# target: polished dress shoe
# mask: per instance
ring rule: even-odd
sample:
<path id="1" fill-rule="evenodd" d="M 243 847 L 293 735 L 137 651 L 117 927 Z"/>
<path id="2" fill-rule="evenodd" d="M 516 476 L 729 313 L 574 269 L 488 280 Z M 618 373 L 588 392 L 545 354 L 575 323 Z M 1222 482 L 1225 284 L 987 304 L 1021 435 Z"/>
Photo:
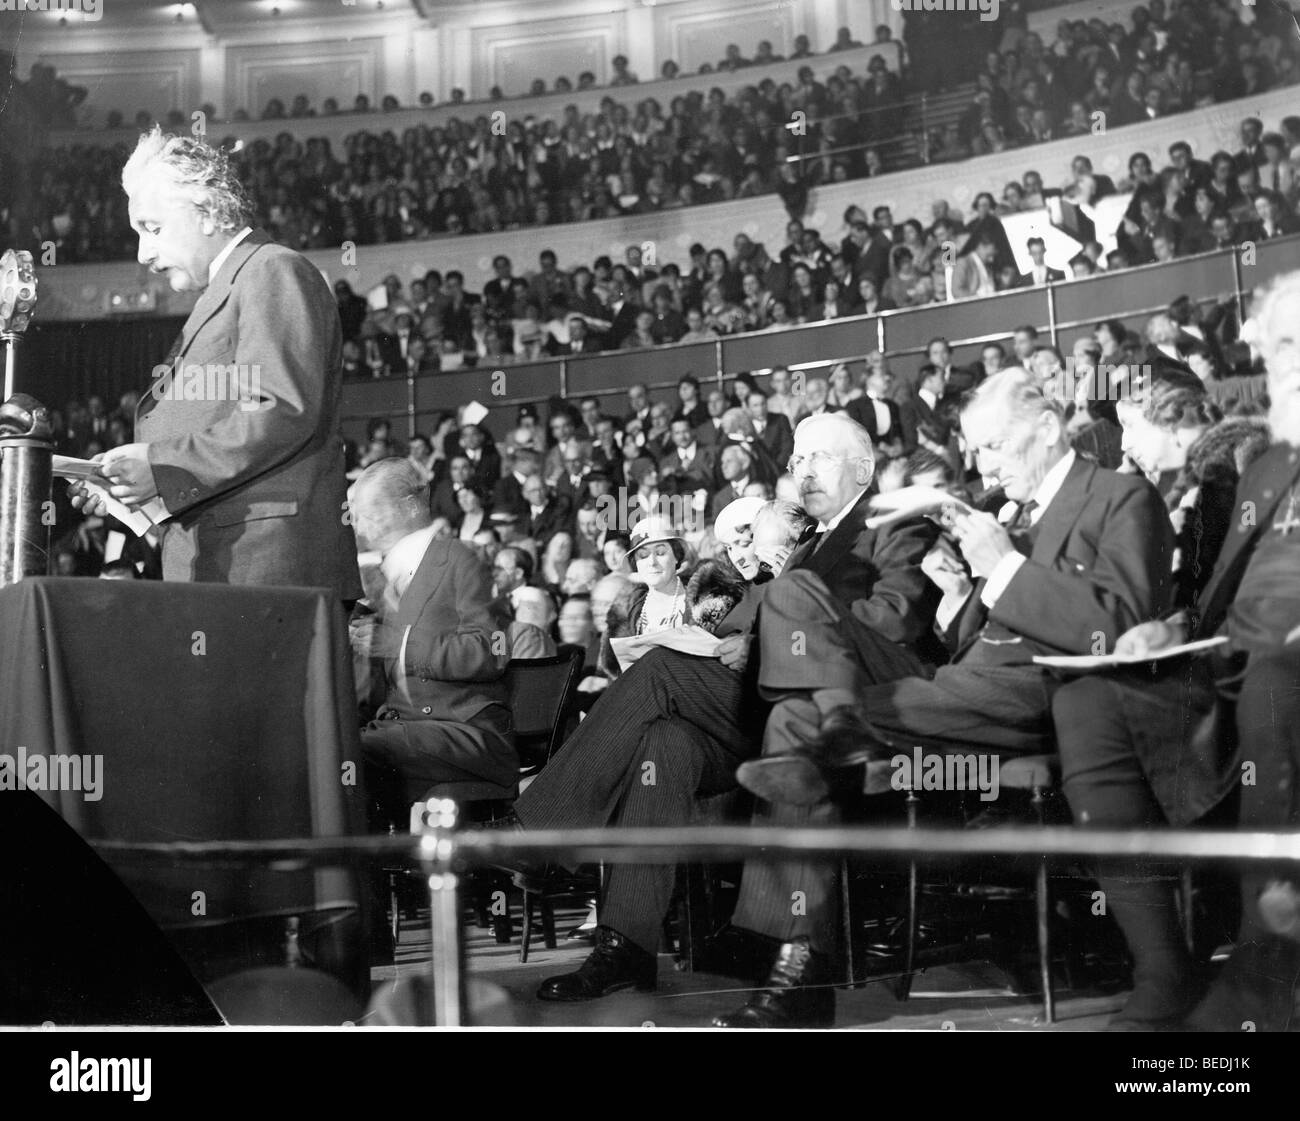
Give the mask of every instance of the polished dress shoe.
<path id="1" fill-rule="evenodd" d="M 897 752 L 896 746 L 873 728 L 857 707 L 840 706 L 831 710 L 822 720 L 819 735 L 794 753 L 768 756 L 745 762 L 737 771 L 737 781 L 743 787 L 768 802 L 795 805 L 813 805 L 835 794 L 847 793 L 852 786 L 849 769 Z"/>
<path id="2" fill-rule="evenodd" d="M 822 1028 L 834 1026 L 834 993 L 829 984 L 830 968 L 826 956 L 813 951 L 806 936 L 801 936 L 782 945 L 764 988 L 747 1004 L 735 1012 L 714 1017 L 713 1026 L 724 1028 Z"/>
<path id="3" fill-rule="evenodd" d="M 617 991 L 633 988 L 640 992 L 653 991 L 657 986 L 657 959 L 611 927 L 597 926 L 595 948 L 577 972 L 545 979 L 536 994 L 539 1000 L 557 1002 L 578 1002 L 596 999 Z"/>

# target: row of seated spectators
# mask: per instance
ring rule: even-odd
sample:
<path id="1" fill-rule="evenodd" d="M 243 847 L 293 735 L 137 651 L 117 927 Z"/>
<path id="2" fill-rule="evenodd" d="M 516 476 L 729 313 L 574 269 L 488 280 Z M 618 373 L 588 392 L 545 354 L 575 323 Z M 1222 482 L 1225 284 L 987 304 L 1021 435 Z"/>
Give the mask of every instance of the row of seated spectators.
<path id="1" fill-rule="evenodd" d="M 1074 340 L 1067 358 L 1029 326 L 1018 327 L 1003 343 L 988 343 L 971 366 L 955 366 L 947 342 L 936 338 L 919 367 L 896 374 L 892 362 L 878 353 L 820 374 L 773 369 L 764 388 L 747 374 L 707 391 L 692 376 L 681 379 L 675 400 L 652 400 L 644 385 L 629 386 L 625 401 L 553 399 L 545 425 L 534 406 L 520 406 L 514 426 L 499 445 L 481 424 L 459 424 L 447 414 L 431 430 L 399 443 L 388 419 L 372 420 L 363 448 L 347 447 L 351 478 L 380 460 L 404 455 L 428 482 L 436 535 L 458 537 L 493 565 L 503 595 L 530 585 L 522 621 L 542 625 L 549 641 L 571 642 L 576 632 L 555 623 L 589 618 L 588 594 L 599 580 L 609 577 L 596 603 L 608 606 L 610 590 L 625 587 L 619 575 L 632 527 L 645 516 L 667 516 L 704 558 L 719 548 L 713 526 L 728 504 L 740 498 L 800 500 L 785 466 L 793 447 L 793 430 L 804 417 L 843 410 L 873 435 L 880 491 L 913 485 L 959 488 L 968 484 L 971 466 L 960 436 L 956 410 L 964 394 L 1000 369 L 1021 365 L 1066 398 L 1068 423 L 1076 450 L 1106 467 L 1149 474 L 1181 502 L 1208 468 L 1196 454 L 1186 463 L 1169 463 L 1224 417 L 1232 419 L 1221 431 L 1260 447 L 1267 437 L 1259 417 L 1268 409 L 1265 386 L 1231 302 L 1201 308 L 1182 297 L 1148 323 L 1140 338 L 1112 319 Z M 1149 400 L 1157 428 L 1197 417 L 1198 432 L 1180 431 L 1178 446 L 1166 449 L 1134 402 Z M 609 675 L 598 663 L 595 637 L 605 622 L 598 613 L 591 633 L 588 689 L 598 690 Z M 1203 446 L 1224 455 L 1216 436 Z M 537 648 L 554 649 L 533 634 Z"/>
<path id="2" fill-rule="evenodd" d="M 842 65 L 829 75 L 804 66 L 796 84 L 763 80 L 729 97 L 717 89 L 675 97 L 667 107 L 653 96 L 632 104 L 606 97 L 599 113 L 582 114 L 572 105 L 556 119 L 478 117 L 394 134 L 359 130 L 335 154 L 327 140 L 282 134 L 273 142 L 258 139 L 236 155 L 260 219 L 285 244 L 304 249 L 388 242 L 604 218 L 776 193 L 794 218 L 804 216 L 814 186 L 889 171 L 878 145 L 906 127 L 902 82 L 876 57 L 861 76 Z M 1225 52 L 1256 54 L 1267 61 L 1266 83 L 1290 82 L 1295 73 L 1288 43 L 1256 24 L 1245 26 L 1225 0 L 1216 0 L 1203 26 L 1178 6 L 1175 26 L 1149 47 L 1154 32 L 1095 22 L 1064 23 L 1051 47 L 1028 32 L 986 60 L 975 106 L 928 157 L 951 160 L 973 152 L 992 127 L 1019 144 L 1112 126 L 1133 117 L 1108 98 L 1116 74 L 1144 89 L 1209 41 L 1225 40 Z M 77 146 L 45 151 L 35 169 L 36 229 L 16 231 L 19 243 L 54 241 L 64 260 L 102 260 L 130 256 L 132 240 L 123 205 L 110 187 L 126 155 L 124 147 Z M 1223 83 L 1211 95 L 1238 96 L 1239 87 Z M 1199 103 L 1166 98 L 1176 108 Z"/>
<path id="3" fill-rule="evenodd" d="M 1128 385 L 1128 371 L 1175 369 L 1190 387 L 1193 374 L 1213 407 L 1227 414 L 1258 410 L 1262 393 L 1231 302 L 1204 310 L 1182 297 L 1135 339 L 1118 320 L 1102 322 L 1065 357 L 1026 325 L 1004 343 L 988 343 L 973 367 L 954 367 L 946 341 L 934 340 L 921 368 L 896 379 L 891 362 L 875 352 L 862 363 L 840 363 L 824 374 L 772 370 L 766 392 L 748 375 L 707 392 L 690 376 L 681 380 L 676 401 L 651 401 L 644 386 L 631 386 L 624 409 L 611 414 L 596 397 L 582 400 L 578 409 L 557 400 L 546 428 L 530 405 L 521 408 L 517 426 L 500 449 L 478 424 L 459 429 L 453 416 L 443 417 L 431 433 L 414 436 L 405 449 L 394 440 L 390 421 L 374 420 L 363 447 L 345 442 L 350 475 L 384 457 L 406 454 L 430 481 L 435 512 L 454 531 L 481 545 L 501 542 L 504 513 L 517 515 L 539 561 L 555 531 L 569 534 L 556 549 L 574 546 L 615 570 L 616 552 L 604 555 L 602 528 L 580 511 L 606 496 L 623 494 L 640 511 L 654 510 L 663 495 L 683 498 L 701 525 L 710 524 L 727 501 L 747 494 L 771 497 L 779 488 L 793 428 L 804 416 L 845 409 L 877 435 L 881 486 L 897 486 L 936 471 L 948 479 L 960 463 L 951 445 L 959 392 L 1009 364 L 1026 366 L 1053 383 L 1072 370 L 1080 396 L 1070 420 L 1090 454 L 1112 467 L 1123 462 L 1117 418 L 1102 404 L 1084 404 L 1085 372 L 1102 364 L 1116 384 Z M 138 393 L 128 390 L 111 409 L 101 396 L 70 402 L 53 414 L 58 453 L 87 458 L 130 441 Z M 95 574 L 102 568 L 111 521 L 86 519 L 59 503 L 54 563 L 61 573 Z M 537 474 L 531 489 L 539 510 L 523 511 L 523 480 Z M 121 542 L 149 554 L 149 573 L 156 571 L 150 542 Z M 518 447 L 538 452 L 537 464 L 514 460 Z M 890 401 L 878 418 L 873 400 Z M 502 484 L 503 472 L 521 485 Z"/>
<path id="4" fill-rule="evenodd" d="M 391 94 L 384 95 L 376 108 L 367 94 L 356 95 L 350 108 L 341 107 L 337 98 L 325 97 L 317 111 L 307 94 L 297 94 L 287 107 L 282 99 L 271 98 L 260 115 L 261 120 L 278 120 L 336 116 L 349 113 L 394 112 L 403 108 L 399 99 Z M 802 34 L 795 37 L 789 56 L 776 53 L 770 40 L 758 42 L 753 57 L 746 57 L 737 44 L 727 45 L 724 57 L 715 64 L 705 62 L 697 69 L 696 74 L 726 73 L 750 67 L 817 57 L 812 49 L 809 36 Z M 532 79 L 528 92 L 516 96 L 529 98 L 602 88 L 593 71 L 582 71 L 574 81 L 566 76 L 557 77 L 549 88 L 543 78 Z M 619 54 L 611 60 L 612 74 L 606 86 L 611 88 L 639 84 L 639 78 L 630 68 L 627 56 Z M 854 39 L 848 27 L 841 27 L 827 54 L 863 47 L 863 43 Z M 670 80 L 682 76 L 682 70 L 675 60 L 667 59 L 661 65 L 660 78 Z M 155 120 L 150 111 L 141 109 L 136 114 L 133 123 L 143 131 L 153 127 Z M 189 123 L 178 109 L 166 114 L 163 123 L 168 127 L 187 127 Z M 106 129 L 122 128 L 126 120 L 121 110 L 110 110 L 106 117 Z M 892 42 L 892 29 L 882 24 L 875 32 L 875 44 Z M 417 98 L 418 108 L 431 108 L 438 102 L 430 91 L 422 91 Z M 452 88 L 449 104 L 471 104 L 464 89 Z M 487 101 L 498 102 L 509 99 L 499 86 L 492 86 L 487 95 Z M 202 108 L 209 122 L 221 123 L 215 106 L 206 103 Z M 229 120 L 240 122 L 252 119 L 248 111 L 240 107 Z"/>
<path id="5" fill-rule="evenodd" d="M 554 252 L 543 250 L 536 270 L 519 277 L 505 255 L 493 260 L 494 276 L 480 292 L 467 291 L 460 270 L 431 271 L 405 288 L 398 277 L 390 275 L 367 303 L 343 279 L 335 283 L 345 338 L 344 369 L 348 377 L 418 374 L 600 351 L 706 341 L 742 332 L 786 329 L 796 325 L 977 296 L 1068 279 L 1064 272 L 1048 265 L 1042 241 L 1029 240 L 1029 270 L 1020 272 L 1002 218 L 1042 206 L 1053 194 L 1092 203 L 1119 192 L 1132 193 L 1109 254 L 1094 238 L 1069 262 L 1070 279 L 1300 232 L 1296 209 L 1300 193 L 1292 152 L 1300 152 L 1300 117 L 1287 117 L 1278 132 L 1266 132 L 1257 117 L 1241 122 L 1241 149 L 1198 161 L 1187 143 L 1175 141 L 1160 172 L 1146 153 L 1135 153 L 1118 185 L 1083 156 L 1075 157 L 1068 181 L 1051 189 L 1033 169 L 1003 187 L 1000 204 L 989 191 L 977 195 L 968 221 L 944 200 L 934 202 L 926 224 L 914 217 L 897 223 L 890 207 L 877 206 L 870 217 L 856 205 L 844 212 L 845 236 L 829 243 L 797 219 L 787 224 L 787 244 L 774 254 L 742 232 L 734 237 L 731 256 L 723 249 L 692 245 L 689 266 L 647 264 L 644 246 L 630 245 L 617 265 L 607 255 L 568 271 L 559 267 Z"/>

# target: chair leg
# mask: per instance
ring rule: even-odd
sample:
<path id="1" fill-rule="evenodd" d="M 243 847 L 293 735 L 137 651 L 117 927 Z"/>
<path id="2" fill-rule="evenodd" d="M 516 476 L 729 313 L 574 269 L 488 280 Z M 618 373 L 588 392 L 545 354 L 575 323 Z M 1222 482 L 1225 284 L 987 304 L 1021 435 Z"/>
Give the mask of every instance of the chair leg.
<path id="1" fill-rule="evenodd" d="M 397 877 L 402 873 L 390 871 L 388 876 L 389 882 L 390 928 L 395 950 L 400 936 L 400 903 L 397 882 Z"/>
<path id="2" fill-rule="evenodd" d="M 1192 866 L 1188 865 L 1182 869 L 1180 891 L 1180 906 L 1182 922 L 1185 938 L 1189 953 L 1195 957 L 1196 949 L 1194 922 L 1194 891 Z"/>
<path id="3" fill-rule="evenodd" d="M 557 939 L 553 905 L 551 899 L 543 893 L 540 900 L 540 906 L 544 944 L 545 948 L 553 950 L 557 948 Z"/>
<path id="4" fill-rule="evenodd" d="M 522 964 L 527 962 L 530 949 L 535 902 L 535 894 L 525 890 L 523 894 L 523 913 L 520 954 L 519 959 Z"/>
<path id="5" fill-rule="evenodd" d="M 839 873 L 841 904 L 841 918 L 844 965 L 843 983 L 850 987 L 857 983 L 854 939 L 854 917 L 852 908 L 850 867 L 848 860 L 841 860 L 839 866 Z"/>
<path id="6" fill-rule="evenodd" d="M 1053 987 L 1050 921 L 1051 917 L 1048 861 L 1045 855 L 1040 861 L 1037 871 L 1035 895 L 1038 949 L 1045 1022 L 1049 1024 L 1054 1022 L 1054 991 Z M 1039 826 L 1045 825 L 1044 796 L 1041 787 L 1035 786 L 1032 793 L 1032 800 Z"/>
<path id="7" fill-rule="evenodd" d="M 918 919 L 919 899 L 919 870 L 917 861 L 914 857 L 909 861 L 905 917 L 905 943 L 903 975 L 895 982 L 895 996 L 901 1002 L 909 999 L 916 959 L 916 945 L 919 923 Z M 915 790 L 909 790 L 906 803 L 907 829 L 912 830 L 917 828 L 919 803 Z"/>

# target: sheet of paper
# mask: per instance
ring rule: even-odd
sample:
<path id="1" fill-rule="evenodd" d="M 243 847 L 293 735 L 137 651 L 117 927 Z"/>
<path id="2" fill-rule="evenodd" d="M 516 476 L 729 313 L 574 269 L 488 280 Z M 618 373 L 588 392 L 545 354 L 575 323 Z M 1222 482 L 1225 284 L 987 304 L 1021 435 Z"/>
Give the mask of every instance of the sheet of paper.
<path id="1" fill-rule="evenodd" d="M 665 647 L 686 654 L 703 657 L 716 657 L 721 641 L 702 627 L 691 625 L 654 632 L 649 634 L 611 639 L 611 648 L 624 671 L 654 647 Z"/>
<path id="2" fill-rule="evenodd" d="M 866 521 L 867 528 L 877 528 L 906 518 L 937 514 L 946 507 L 955 507 L 959 512 L 969 513 L 971 509 L 968 504 L 940 489 L 923 486 L 908 486 L 885 492 L 872 498 L 870 504 L 872 509 L 879 512 L 872 515 Z"/>
<path id="3" fill-rule="evenodd" d="M 57 477 L 80 480 L 98 476 L 99 465 L 88 460 L 55 454 L 52 458 L 53 462 L 53 474 Z"/>
<path id="4" fill-rule="evenodd" d="M 1034 656 L 1034 663 L 1043 666 L 1081 671 L 1118 667 L 1160 661 L 1187 654 L 1196 654 L 1226 643 L 1228 636 L 1217 636 L 1182 644 L 1139 656 L 1100 655 L 1064 656 Z"/>

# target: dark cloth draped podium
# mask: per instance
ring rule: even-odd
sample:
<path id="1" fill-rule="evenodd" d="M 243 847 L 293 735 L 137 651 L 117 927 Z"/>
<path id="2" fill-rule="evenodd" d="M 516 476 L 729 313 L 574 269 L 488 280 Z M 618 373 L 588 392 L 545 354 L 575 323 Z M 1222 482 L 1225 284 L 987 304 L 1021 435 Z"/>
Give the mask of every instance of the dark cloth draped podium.
<path id="1" fill-rule="evenodd" d="M 322 589 L 119 582 L 69 578 L 32 578 L 0 590 L 0 751 L 13 762 L 38 756 L 102 756 L 100 799 L 88 800 L 82 790 L 37 792 L 85 839 L 141 842 L 245 840 L 357 834 L 365 831 L 355 696 L 343 613 L 333 595 Z M 148 864 L 113 860 L 106 859 L 154 920 L 179 941 L 218 946 L 233 932 L 261 920 L 276 951 L 283 942 L 284 917 L 303 916 L 303 930 L 338 926 L 350 932 L 324 952 L 345 984 L 365 986 L 366 972 L 361 882 L 349 869 L 274 871 L 264 865 Z M 200 977 L 213 975 L 213 962 L 191 962 Z M 257 964 L 278 963 L 269 949 Z"/>

